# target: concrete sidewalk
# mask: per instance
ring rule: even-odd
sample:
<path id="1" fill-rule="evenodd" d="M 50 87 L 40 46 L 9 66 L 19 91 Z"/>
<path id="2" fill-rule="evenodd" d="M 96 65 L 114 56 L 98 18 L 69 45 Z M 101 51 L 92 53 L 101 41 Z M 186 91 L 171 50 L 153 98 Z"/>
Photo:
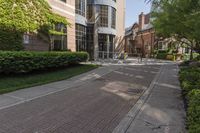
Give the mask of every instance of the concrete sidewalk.
<path id="1" fill-rule="evenodd" d="M 99 59 L 95 61 L 90 62 L 93 64 L 94 64 L 106 66 L 113 65 L 120 65 L 124 66 L 131 65 L 162 65 L 166 64 L 173 63 L 173 61 L 162 60 L 158 59 L 148 58 L 144 58 L 143 57 L 142 62 L 140 58 L 132 57 L 130 57 L 127 59 L 122 60 L 124 59 Z"/>
<path id="2" fill-rule="evenodd" d="M 185 124 L 185 113 L 184 106 L 181 93 L 181 89 L 179 84 L 178 75 L 179 68 L 178 68 L 177 64 L 167 64 L 169 65 L 164 65 L 155 79 L 151 84 L 149 88 L 144 94 L 138 101 L 130 111 L 123 119 L 113 132 L 114 133 L 186 133 Z"/>

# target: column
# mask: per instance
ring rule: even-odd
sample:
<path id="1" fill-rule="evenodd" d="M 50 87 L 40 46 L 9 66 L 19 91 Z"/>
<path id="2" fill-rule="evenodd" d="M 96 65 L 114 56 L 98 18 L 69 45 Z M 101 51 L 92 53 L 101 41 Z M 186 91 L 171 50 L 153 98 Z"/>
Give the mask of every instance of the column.
<path id="1" fill-rule="evenodd" d="M 93 39 L 94 43 L 93 41 L 94 45 L 94 58 L 95 60 L 98 59 L 99 53 L 99 49 L 98 44 L 99 46 L 98 41 L 98 27 L 97 23 L 99 18 L 98 17 L 99 15 L 96 11 L 96 6 L 93 7 L 93 8 L 95 16 L 94 25 L 93 29 L 94 27 L 94 35 L 93 33 L 94 38 Z"/>
<path id="2" fill-rule="evenodd" d="M 109 59 L 109 55 L 110 45 L 110 37 L 108 33 L 107 35 L 107 43 L 106 41 L 107 47 L 107 59 Z"/>

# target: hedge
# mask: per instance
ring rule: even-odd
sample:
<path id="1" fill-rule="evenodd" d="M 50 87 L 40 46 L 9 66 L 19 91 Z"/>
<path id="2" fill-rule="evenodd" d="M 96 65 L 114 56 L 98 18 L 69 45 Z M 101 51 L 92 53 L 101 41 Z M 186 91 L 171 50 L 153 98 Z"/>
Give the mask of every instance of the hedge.
<path id="1" fill-rule="evenodd" d="M 166 59 L 167 55 L 168 55 L 168 51 L 166 50 L 159 50 L 158 49 L 156 58 L 159 59 Z"/>
<path id="2" fill-rule="evenodd" d="M 181 85 L 183 89 L 184 95 L 187 101 L 187 124 L 189 131 L 189 133 L 199 133 L 200 131 L 200 68 L 198 67 L 188 67 L 186 68 L 182 68 L 180 72 L 180 79 Z"/>
<path id="3" fill-rule="evenodd" d="M 180 76 L 181 86 L 185 95 L 190 94 L 188 93 L 194 89 L 200 89 L 200 68 L 198 67 L 191 67 L 189 68 L 182 68 L 180 74 Z"/>
<path id="4" fill-rule="evenodd" d="M 41 70 L 51 68 L 61 67 L 66 66 L 71 64 L 75 64 L 81 62 L 87 61 L 88 59 L 88 54 L 85 52 L 12 52 L 10 51 L 6 52 L 1 51 L 0 54 L 0 73 L 7 73 L 5 74 L 12 73 L 25 73 L 30 72 L 34 70 Z"/>
<path id="5" fill-rule="evenodd" d="M 158 53 L 157 55 L 157 59 L 166 59 L 166 58 L 168 54 L 166 53 Z"/>
<path id="6" fill-rule="evenodd" d="M 188 118 L 187 119 L 188 123 L 189 133 L 200 133 L 200 90 L 192 90 L 188 95 L 188 101 L 189 101 L 188 105 L 187 114 Z"/>

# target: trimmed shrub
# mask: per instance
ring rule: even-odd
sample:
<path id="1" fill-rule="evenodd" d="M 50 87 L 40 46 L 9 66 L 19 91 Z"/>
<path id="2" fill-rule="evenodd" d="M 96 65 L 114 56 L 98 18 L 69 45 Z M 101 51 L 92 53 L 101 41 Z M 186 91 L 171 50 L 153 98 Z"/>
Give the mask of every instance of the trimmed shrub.
<path id="1" fill-rule="evenodd" d="M 72 64 L 76 64 L 80 62 L 83 62 L 88 60 L 88 54 L 85 52 L 5 52 L 1 51 L 0 54 L 0 73 L 23 73 L 30 72 L 34 70 L 39 70 L 51 68 L 61 67 L 66 66 Z"/>

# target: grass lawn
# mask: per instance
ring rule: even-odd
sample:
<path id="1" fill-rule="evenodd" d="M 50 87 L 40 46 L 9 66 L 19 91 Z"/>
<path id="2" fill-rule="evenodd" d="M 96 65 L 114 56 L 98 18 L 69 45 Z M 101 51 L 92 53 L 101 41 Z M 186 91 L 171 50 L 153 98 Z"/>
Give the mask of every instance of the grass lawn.
<path id="1" fill-rule="evenodd" d="M 0 78 L 0 94 L 1 94 L 14 91 L 17 90 L 40 85 L 45 84 L 52 82 L 58 81 L 70 78 L 77 75 L 87 72 L 98 67 L 99 66 L 93 65 L 78 65 L 69 67 L 65 68 L 62 68 L 54 70 L 50 70 L 41 72 L 33 72 L 28 74 L 12 75 L 1 75 Z"/>

